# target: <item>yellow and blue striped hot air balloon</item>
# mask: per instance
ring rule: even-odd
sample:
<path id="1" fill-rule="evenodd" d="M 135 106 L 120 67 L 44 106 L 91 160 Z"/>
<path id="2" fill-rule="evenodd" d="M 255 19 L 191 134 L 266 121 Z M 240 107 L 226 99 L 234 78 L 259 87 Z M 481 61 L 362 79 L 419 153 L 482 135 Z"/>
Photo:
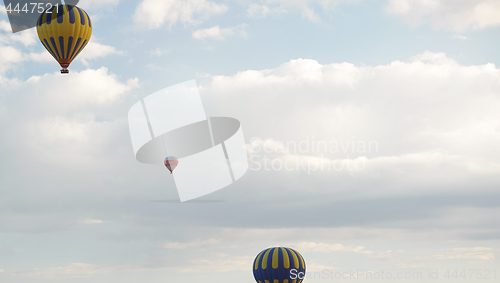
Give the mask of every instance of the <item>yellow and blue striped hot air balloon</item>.
<path id="1" fill-rule="evenodd" d="M 62 68 L 61 73 L 69 73 L 68 67 L 74 58 L 79 54 L 89 41 L 92 33 L 92 24 L 89 16 L 84 10 L 73 5 L 57 5 L 43 12 L 39 17 L 37 21 L 37 31 L 40 41 L 51 55 L 55 58 Z"/>
<path id="2" fill-rule="evenodd" d="M 290 248 L 282 247 L 272 247 L 264 250 L 258 254 L 253 264 L 253 272 L 255 280 L 259 283 L 301 283 L 305 277 L 306 268 L 304 259 L 298 252 Z"/>

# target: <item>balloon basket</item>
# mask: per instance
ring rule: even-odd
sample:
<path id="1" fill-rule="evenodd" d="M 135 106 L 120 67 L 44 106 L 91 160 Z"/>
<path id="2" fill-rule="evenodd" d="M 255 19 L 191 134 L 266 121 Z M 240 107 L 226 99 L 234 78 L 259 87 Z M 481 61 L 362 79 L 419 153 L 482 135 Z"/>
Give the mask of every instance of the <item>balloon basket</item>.
<path id="1" fill-rule="evenodd" d="M 61 69 L 61 74 L 68 74 L 69 72 L 70 71 L 66 68 L 62 68 L 64 69 Z"/>

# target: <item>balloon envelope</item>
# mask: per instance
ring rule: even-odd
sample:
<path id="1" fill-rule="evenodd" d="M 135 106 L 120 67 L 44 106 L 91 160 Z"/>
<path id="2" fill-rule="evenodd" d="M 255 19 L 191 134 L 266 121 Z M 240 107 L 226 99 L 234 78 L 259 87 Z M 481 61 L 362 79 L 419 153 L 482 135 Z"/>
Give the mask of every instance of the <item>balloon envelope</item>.
<path id="1" fill-rule="evenodd" d="M 177 167 L 178 163 L 178 161 L 176 157 L 174 156 L 170 156 L 165 158 L 164 163 L 168 170 L 172 173 L 175 168 Z"/>
<path id="2" fill-rule="evenodd" d="M 55 58 L 62 68 L 61 73 L 68 73 L 68 66 L 89 42 L 92 32 L 92 24 L 89 16 L 84 10 L 73 5 L 57 5 L 43 12 L 39 17 L 37 23 L 37 31 L 40 41 L 51 55 Z"/>
<path id="3" fill-rule="evenodd" d="M 304 259 L 298 252 L 290 248 L 282 247 L 272 247 L 264 250 L 257 255 L 252 267 L 255 280 L 259 283 L 301 283 L 305 277 L 305 272 L 306 268 Z"/>

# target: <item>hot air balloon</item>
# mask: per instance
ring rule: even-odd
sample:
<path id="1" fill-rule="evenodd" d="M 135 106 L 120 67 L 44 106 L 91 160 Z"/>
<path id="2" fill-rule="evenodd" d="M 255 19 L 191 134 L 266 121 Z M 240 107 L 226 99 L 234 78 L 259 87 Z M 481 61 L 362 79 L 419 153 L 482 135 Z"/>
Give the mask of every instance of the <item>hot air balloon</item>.
<path id="1" fill-rule="evenodd" d="M 89 42 L 92 32 L 92 26 L 90 18 L 84 10 L 73 5 L 57 5 L 43 12 L 39 17 L 37 23 L 37 31 L 40 41 L 51 55 L 55 58 L 62 68 L 61 74 L 69 73 L 68 67 L 72 61 L 83 49 Z"/>
<path id="2" fill-rule="evenodd" d="M 170 172 L 172 175 L 173 170 L 177 167 L 178 163 L 178 161 L 176 157 L 172 156 L 169 156 L 165 158 L 164 163 L 167 168 Z"/>
<path id="3" fill-rule="evenodd" d="M 305 277 L 306 268 L 304 259 L 298 252 L 290 248 L 282 247 L 272 247 L 264 250 L 257 255 L 252 267 L 255 280 L 259 283 L 301 283 Z"/>

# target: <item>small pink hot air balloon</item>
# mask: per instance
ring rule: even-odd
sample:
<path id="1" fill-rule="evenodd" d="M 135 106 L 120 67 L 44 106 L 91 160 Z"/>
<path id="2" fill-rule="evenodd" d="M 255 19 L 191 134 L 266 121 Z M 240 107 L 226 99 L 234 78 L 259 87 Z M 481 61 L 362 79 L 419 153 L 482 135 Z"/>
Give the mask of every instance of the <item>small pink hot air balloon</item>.
<path id="1" fill-rule="evenodd" d="M 173 170 L 177 167 L 178 163 L 178 161 L 176 157 L 172 156 L 169 156 L 165 158 L 164 163 L 167 168 L 170 172 L 172 175 Z"/>

